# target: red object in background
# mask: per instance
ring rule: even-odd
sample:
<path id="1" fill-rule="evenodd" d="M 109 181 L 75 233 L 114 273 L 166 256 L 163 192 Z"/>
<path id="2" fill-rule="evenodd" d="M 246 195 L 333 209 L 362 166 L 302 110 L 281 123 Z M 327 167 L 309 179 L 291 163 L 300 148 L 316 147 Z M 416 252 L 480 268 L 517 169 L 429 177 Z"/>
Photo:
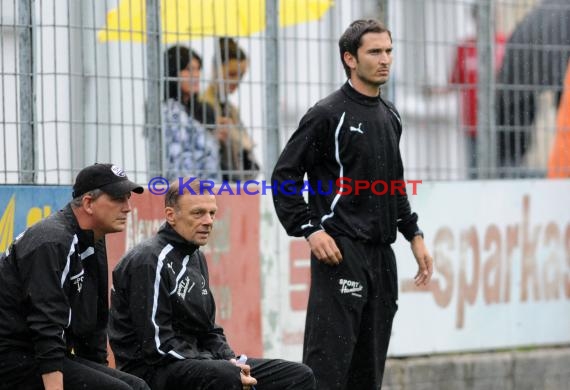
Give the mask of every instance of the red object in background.
<path id="1" fill-rule="evenodd" d="M 306 311 L 308 302 L 310 284 L 311 280 L 310 269 L 310 249 L 306 241 L 304 240 L 292 240 L 290 243 L 289 258 L 289 262 L 290 269 L 289 273 L 290 277 L 289 283 L 290 289 L 290 305 L 292 310 L 297 311 Z"/>
<path id="2" fill-rule="evenodd" d="M 464 128 L 467 129 L 470 136 L 475 136 L 477 129 L 477 76 L 478 72 L 477 53 L 477 42 L 476 38 L 470 38 L 465 40 L 457 46 L 456 51 L 455 59 L 450 80 L 450 84 L 456 85 L 460 88 L 461 100 L 461 123 Z M 506 37 L 502 34 L 498 33 L 495 37 L 495 71 L 499 70 L 503 60 L 505 51 Z"/>
<path id="3" fill-rule="evenodd" d="M 210 276 L 210 283 L 217 307 L 216 322 L 223 326 L 230 345 L 237 354 L 244 354 L 254 357 L 262 357 L 263 352 L 261 326 L 261 292 L 259 242 L 260 201 L 258 196 L 224 194 L 216 196 L 218 209 L 212 235 L 207 246 L 201 248 L 207 258 Z M 111 273 L 122 255 L 136 244 L 153 235 L 164 220 L 164 200 L 162 196 L 157 196 L 146 191 L 141 195 L 132 195 L 131 200 L 132 208 L 125 232 L 107 235 L 107 249 L 109 265 L 109 277 L 111 286 Z M 112 355 L 110 361 L 114 363 Z"/>
<path id="4" fill-rule="evenodd" d="M 570 61 L 567 67 L 561 100 L 558 110 L 556 122 L 556 132 L 549 158 L 548 169 L 548 178 L 570 178 Z"/>

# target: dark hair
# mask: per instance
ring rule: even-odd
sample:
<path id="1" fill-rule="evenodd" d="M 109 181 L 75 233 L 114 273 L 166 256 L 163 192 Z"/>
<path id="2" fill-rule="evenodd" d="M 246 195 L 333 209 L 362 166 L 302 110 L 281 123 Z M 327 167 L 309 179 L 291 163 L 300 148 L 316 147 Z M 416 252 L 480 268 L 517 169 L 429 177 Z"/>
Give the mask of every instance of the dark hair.
<path id="1" fill-rule="evenodd" d="M 202 68 L 202 59 L 195 51 L 183 46 L 172 46 L 165 52 L 164 59 L 164 64 L 165 76 L 167 80 L 165 84 L 165 99 L 172 98 L 178 100 L 180 99 L 179 81 L 177 79 L 180 71 L 188 67 L 192 59 L 196 59 L 199 63 L 199 67 Z"/>
<path id="2" fill-rule="evenodd" d="M 243 50 L 233 38 L 229 37 L 220 37 L 218 42 L 219 42 L 220 53 L 221 57 L 221 63 L 225 64 L 233 59 L 240 61 L 248 59 L 246 54 Z"/>
<path id="3" fill-rule="evenodd" d="M 83 197 L 87 196 L 91 196 L 92 199 L 95 200 L 101 196 L 106 193 L 103 190 L 99 189 L 94 189 L 72 199 L 71 204 L 72 208 L 77 208 L 81 206 L 82 201 Z"/>
<path id="4" fill-rule="evenodd" d="M 175 210 L 179 210 L 178 200 L 182 194 L 180 190 L 180 182 L 183 181 L 185 182 L 191 178 L 179 178 L 171 182 L 165 195 L 164 202 L 165 200 L 165 207 L 171 207 L 175 209 Z M 189 183 L 188 186 L 197 194 L 202 194 L 203 188 L 210 188 L 207 186 L 203 185 L 201 180 L 197 179 Z M 191 194 L 193 193 L 183 187 L 182 189 L 182 193 L 187 193 Z M 209 181 L 205 181 L 210 185 Z"/>
<path id="5" fill-rule="evenodd" d="M 344 53 L 348 52 L 354 56 L 357 60 L 357 50 L 362 44 L 361 40 L 362 36 L 368 33 L 382 33 L 387 32 L 392 41 L 391 32 L 380 22 L 373 19 L 364 20 L 363 18 L 352 22 L 339 39 L 339 43 L 340 57 L 346 74 L 350 79 L 350 69 L 344 61 Z"/>

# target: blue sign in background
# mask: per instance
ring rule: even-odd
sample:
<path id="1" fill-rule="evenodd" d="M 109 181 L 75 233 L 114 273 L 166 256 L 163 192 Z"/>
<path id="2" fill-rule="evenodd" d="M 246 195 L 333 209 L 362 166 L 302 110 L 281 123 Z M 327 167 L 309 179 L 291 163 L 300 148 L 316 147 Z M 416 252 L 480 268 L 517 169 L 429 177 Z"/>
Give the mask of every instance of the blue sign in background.
<path id="1" fill-rule="evenodd" d="M 70 186 L 50 186 L 17 185 L 13 186 L 0 186 L 0 252 L 4 251 L 18 234 L 41 219 L 59 210 L 71 200 L 71 194 L 72 190 Z"/>

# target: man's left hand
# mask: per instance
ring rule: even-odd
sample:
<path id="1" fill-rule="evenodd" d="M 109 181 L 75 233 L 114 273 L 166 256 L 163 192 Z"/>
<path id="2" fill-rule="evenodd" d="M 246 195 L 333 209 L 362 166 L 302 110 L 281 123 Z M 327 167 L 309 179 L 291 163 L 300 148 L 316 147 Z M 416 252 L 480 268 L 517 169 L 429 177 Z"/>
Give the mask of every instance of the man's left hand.
<path id="1" fill-rule="evenodd" d="M 418 235 L 412 239 L 411 244 L 411 248 L 415 258 L 418 264 L 418 272 L 414 278 L 416 286 L 426 286 L 429 282 L 432 276 L 433 272 L 433 260 L 426 247 L 422 236 Z"/>

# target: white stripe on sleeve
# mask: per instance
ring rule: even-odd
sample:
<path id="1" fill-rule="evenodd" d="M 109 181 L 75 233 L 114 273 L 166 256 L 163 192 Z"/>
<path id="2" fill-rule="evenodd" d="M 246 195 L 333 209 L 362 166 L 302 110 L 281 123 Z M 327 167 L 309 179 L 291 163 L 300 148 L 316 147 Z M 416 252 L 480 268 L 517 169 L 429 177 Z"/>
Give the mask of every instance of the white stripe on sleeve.
<path id="1" fill-rule="evenodd" d="M 339 141 L 339 136 L 341 128 L 343 124 L 346 111 L 342 115 L 335 131 L 335 158 L 340 167 L 339 174 L 339 178 L 343 177 L 344 173 L 344 168 L 340 160 Z M 331 213 L 324 215 L 321 219 L 321 224 L 326 220 L 334 216 L 334 209 L 339 200 L 342 195 L 338 191 L 332 202 L 330 207 Z"/>
<path id="2" fill-rule="evenodd" d="M 160 349 L 160 344 L 159 327 L 156 321 L 156 316 L 158 304 L 158 299 L 160 286 L 161 276 L 161 271 L 164 264 L 164 260 L 167 254 L 173 249 L 172 245 L 168 244 L 162 250 L 159 255 L 155 278 L 154 287 L 153 305 L 152 312 L 152 317 L 151 319 L 155 329 L 155 342 L 157 351 L 162 355 L 165 355 L 166 353 Z M 181 360 L 185 359 L 184 357 L 172 350 L 167 353 Z"/>

